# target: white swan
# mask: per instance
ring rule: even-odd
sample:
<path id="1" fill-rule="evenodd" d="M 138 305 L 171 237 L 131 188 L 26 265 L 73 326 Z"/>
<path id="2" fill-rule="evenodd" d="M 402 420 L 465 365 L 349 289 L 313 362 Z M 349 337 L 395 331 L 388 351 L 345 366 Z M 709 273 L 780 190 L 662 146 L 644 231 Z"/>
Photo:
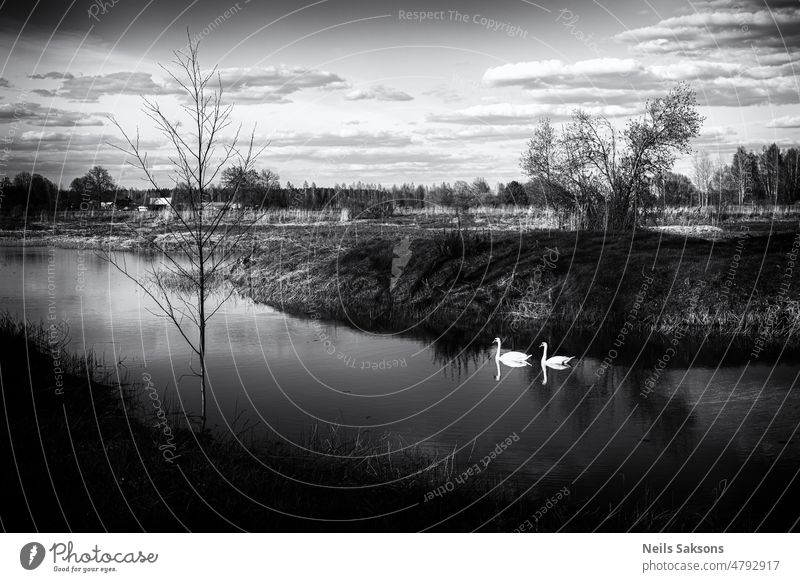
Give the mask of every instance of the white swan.
<path id="1" fill-rule="evenodd" d="M 539 347 L 543 347 L 543 353 L 541 361 L 542 366 L 548 366 L 555 369 L 566 369 L 564 368 L 559 368 L 556 366 L 565 366 L 575 357 L 573 356 L 568 357 L 564 356 L 553 356 L 547 359 L 547 347 L 548 347 L 546 342 L 542 342 Z"/>
<path id="2" fill-rule="evenodd" d="M 501 354 L 501 341 L 499 337 L 494 339 L 497 344 L 497 350 L 495 360 L 511 367 L 520 367 L 526 365 L 531 365 L 527 360 L 532 357 L 531 355 L 516 351 L 511 351 Z"/>

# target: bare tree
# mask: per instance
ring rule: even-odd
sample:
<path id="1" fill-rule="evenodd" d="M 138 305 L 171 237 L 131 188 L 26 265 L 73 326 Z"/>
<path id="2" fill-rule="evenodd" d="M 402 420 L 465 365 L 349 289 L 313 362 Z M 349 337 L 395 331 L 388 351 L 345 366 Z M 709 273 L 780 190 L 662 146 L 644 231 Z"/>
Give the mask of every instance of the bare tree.
<path id="1" fill-rule="evenodd" d="M 692 162 L 694 183 L 699 192 L 699 198 L 698 202 L 700 206 L 707 206 L 709 202 L 709 191 L 711 187 L 711 182 L 715 169 L 714 165 L 707 151 L 695 153 Z"/>
<path id="2" fill-rule="evenodd" d="M 576 111 L 562 139 L 565 148 L 573 159 L 573 165 L 592 178 L 594 183 L 599 185 L 610 214 L 608 226 L 615 229 L 629 228 L 636 220 L 638 207 L 650 190 L 650 183 L 657 176 L 670 170 L 679 152 L 687 153 L 691 151 L 690 140 L 698 135 L 704 118 L 697 113 L 695 93 L 686 85 L 678 84 L 664 97 L 647 101 L 644 116 L 629 121 L 624 129 L 619 128 L 602 116 L 594 116 L 582 111 Z"/>
<path id="3" fill-rule="evenodd" d="M 733 156 L 731 167 L 732 178 L 736 187 L 737 199 L 737 203 L 740 205 L 744 204 L 745 198 L 753 195 L 753 182 L 754 178 L 752 157 L 743 146 L 739 146 Z"/>
<path id="4" fill-rule="evenodd" d="M 173 71 L 161 66 L 183 92 L 182 121 L 172 121 L 156 102 L 145 99 L 143 110 L 173 150 L 168 160 L 173 168 L 169 179 L 175 192 L 181 191 L 181 201 L 176 195 L 168 199 L 168 217 L 162 235 L 144 234 L 129 227 L 129 233 L 163 257 L 162 264 L 154 266 L 145 276 L 129 270 L 124 254 L 107 251 L 104 257 L 142 289 L 157 306 L 157 313 L 172 322 L 197 358 L 198 366 L 190 365 L 192 373 L 199 378 L 201 391 L 201 431 L 205 426 L 208 377 L 206 363 L 206 334 L 208 322 L 231 296 L 234 289 L 221 290 L 220 285 L 226 270 L 236 260 L 242 257 L 242 242 L 259 218 L 257 213 L 232 212 L 234 200 L 263 148 L 254 150 L 254 129 L 246 143 L 240 148 L 240 126 L 232 127 L 232 105 L 223 105 L 223 87 L 217 70 L 203 71 L 198 60 L 198 43 L 190 39 L 188 49 L 174 52 Z M 113 145 L 132 158 L 129 163 L 143 172 L 146 180 L 157 190 L 161 190 L 146 153 L 141 149 L 138 129 L 132 137 L 112 118 L 114 124 L 124 137 L 125 146 Z M 228 183 L 226 199 L 215 203 L 210 202 L 214 181 L 227 164 L 235 164 L 242 171 Z M 225 131 L 231 131 L 231 137 L 223 144 Z M 213 294 L 213 304 L 208 304 Z"/>
<path id="5" fill-rule="evenodd" d="M 552 182 L 558 165 L 557 155 L 558 149 L 558 136 L 549 118 L 542 118 L 534 130 L 532 138 L 528 141 L 527 148 L 520 160 L 520 165 L 524 173 L 532 179 L 543 182 L 548 184 Z"/>
<path id="6" fill-rule="evenodd" d="M 564 134 L 559 135 L 547 117 L 539 121 L 520 161 L 520 165 L 523 171 L 531 180 L 536 193 L 550 206 L 556 211 L 577 209 L 583 227 L 598 226 L 598 206 L 602 206 L 602 199 L 598 193 L 598 186 L 573 149 L 566 143 Z"/>
<path id="7" fill-rule="evenodd" d="M 779 147 L 774 143 L 769 146 L 763 146 L 762 151 L 758 158 L 759 175 L 762 180 L 763 185 L 767 198 L 772 199 L 773 204 L 777 206 L 780 181 L 780 176 L 782 172 L 783 161 L 782 154 Z"/>

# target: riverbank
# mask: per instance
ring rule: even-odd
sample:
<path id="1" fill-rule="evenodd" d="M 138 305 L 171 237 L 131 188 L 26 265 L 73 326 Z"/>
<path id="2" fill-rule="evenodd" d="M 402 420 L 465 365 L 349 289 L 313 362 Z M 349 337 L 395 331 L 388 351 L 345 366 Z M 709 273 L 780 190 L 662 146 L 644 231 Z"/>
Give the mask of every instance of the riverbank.
<path id="1" fill-rule="evenodd" d="M 795 339 L 794 328 L 800 320 L 800 303 L 796 298 L 800 234 L 792 231 L 766 235 L 741 231 L 721 240 L 685 237 L 663 232 L 609 233 L 548 231 L 511 233 L 449 230 L 431 234 L 388 237 L 336 238 L 309 231 L 304 238 L 264 241 L 254 259 L 240 264 L 230 277 L 240 290 L 254 300 L 291 312 L 361 321 L 415 320 L 443 329 L 454 326 L 522 331 L 567 323 L 576 328 L 619 327 L 626 334 L 635 330 L 664 335 L 704 334 L 752 337 L 754 349 L 769 349 Z"/>
<path id="2" fill-rule="evenodd" d="M 577 329 L 616 328 L 664 337 L 709 335 L 734 339 L 755 357 L 795 341 L 794 327 L 800 318 L 800 303 L 796 299 L 798 270 L 794 266 L 799 242 L 797 221 L 768 218 L 711 225 L 688 222 L 627 233 L 583 232 L 537 229 L 538 222 L 520 211 L 497 209 L 463 216 L 461 231 L 451 214 L 435 212 L 399 214 L 386 219 L 341 222 L 337 213 L 283 211 L 269 213 L 240 243 L 241 248 L 254 249 L 253 259 L 236 266 L 229 277 L 239 291 L 257 301 L 292 313 L 341 319 L 376 326 L 424 326 L 435 332 L 451 329 L 481 330 L 486 335 L 522 333 L 555 326 Z M 176 234 L 162 213 L 100 213 L 49 223 L 21 223 L 7 218 L 0 226 L 0 245 L 150 251 L 147 237 L 158 238 L 161 246 Z"/>

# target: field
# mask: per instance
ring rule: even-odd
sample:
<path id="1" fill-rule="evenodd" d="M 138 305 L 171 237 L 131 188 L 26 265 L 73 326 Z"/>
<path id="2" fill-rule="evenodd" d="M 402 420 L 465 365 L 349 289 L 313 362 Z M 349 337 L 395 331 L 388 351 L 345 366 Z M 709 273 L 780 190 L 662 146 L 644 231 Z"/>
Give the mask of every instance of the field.
<path id="1" fill-rule="evenodd" d="M 579 220 L 574 214 L 557 212 L 548 208 L 506 206 L 471 208 L 461 214 L 451 207 L 429 206 L 422 208 L 395 208 L 391 214 L 381 219 L 365 219 L 340 209 L 317 210 L 285 209 L 270 209 L 259 213 L 255 220 L 254 237 L 274 236 L 277 227 L 284 229 L 315 227 L 337 232 L 343 237 L 357 239 L 361 236 L 419 234 L 457 227 L 460 218 L 463 229 L 499 232 L 523 232 L 541 230 L 575 231 Z M 54 214 L 41 213 L 27 218 L 0 217 L 0 245 L 11 245 L 29 245 L 44 245 L 98 247 L 110 245 L 120 248 L 135 247 L 135 237 L 150 232 L 165 232 L 173 228 L 175 220 L 166 211 L 147 212 L 95 210 L 91 211 L 67 211 Z M 800 204 L 780 207 L 744 205 L 719 209 L 712 207 L 668 207 L 655 210 L 643 218 L 643 229 L 659 229 L 706 238 L 734 237 L 742 224 L 759 231 L 795 231 L 800 220 Z"/>

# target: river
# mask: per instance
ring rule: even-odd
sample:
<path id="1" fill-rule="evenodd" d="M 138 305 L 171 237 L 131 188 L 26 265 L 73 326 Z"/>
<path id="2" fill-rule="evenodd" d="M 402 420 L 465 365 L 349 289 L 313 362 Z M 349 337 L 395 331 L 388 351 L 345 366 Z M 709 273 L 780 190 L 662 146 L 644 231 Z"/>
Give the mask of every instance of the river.
<path id="1" fill-rule="evenodd" d="M 796 432 L 800 416 L 796 361 L 750 361 L 740 357 L 694 359 L 689 351 L 698 341 L 678 342 L 669 359 L 665 348 L 654 344 L 641 359 L 643 340 L 631 337 L 613 353 L 628 356 L 609 358 L 616 329 L 557 337 L 548 331 L 527 334 L 537 341 L 520 345 L 512 334 L 504 347 L 532 352 L 535 366 L 502 369 L 498 380 L 491 337 L 435 338 L 435 334 L 375 332 L 323 319 L 294 317 L 234 295 L 211 320 L 208 338 L 209 399 L 207 424 L 216 431 L 264 435 L 302 448 L 312 434 L 325 435 L 335 431 L 368 439 L 386 437 L 397 448 L 418 446 L 440 455 L 455 452 L 462 466 L 477 463 L 498 449 L 486 467 L 498 480 L 507 478 L 545 496 L 563 489 L 609 502 L 609 508 L 667 498 L 676 509 L 705 508 L 691 518 L 701 530 L 711 519 L 725 527 L 743 509 L 753 527 L 784 527 L 780 506 L 797 486 L 796 475 L 800 453 Z M 134 284 L 92 251 L 45 248 L 3 247 L 0 295 L 8 313 L 32 322 L 65 321 L 70 331 L 69 349 L 75 353 L 95 352 L 112 381 L 139 382 L 147 376 L 173 410 L 199 411 L 198 380 L 189 375 L 190 351 L 171 323 L 155 314 L 155 306 Z M 546 384 L 538 363 L 541 339 L 562 354 L 577 356 L 575 365 L 567 370 L 548 370 Z M 127 254 L 128 267 L 141 272 L 153 265 L 153 259 Z"/>

